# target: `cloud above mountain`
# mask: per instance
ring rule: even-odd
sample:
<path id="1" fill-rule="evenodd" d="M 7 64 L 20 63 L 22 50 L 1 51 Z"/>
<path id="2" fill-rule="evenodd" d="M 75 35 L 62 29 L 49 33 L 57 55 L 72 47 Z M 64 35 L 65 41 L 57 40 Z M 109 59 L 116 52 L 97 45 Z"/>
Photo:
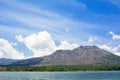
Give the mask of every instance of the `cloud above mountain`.
<path id="1" fill-rule="evenodd" d="M 16 35 L 15 38 L 17 39 L 18 43 L 16 42 L 10 42 L 7 40 L 1 38 L 0 41 L 0 58 L 4 58 L 2 57 L 6 58 L 19 59 L 29 58 L 36 57 L 40 57 L 52 54 L 54 51 L 62 49 L 60 50 L 69 50 L 67 49 L 71 50 L 78 47 L 79 45 L 75 43 L 70 43 L 67 41 L 63 40 L 59 41 L 59 45 L 58 43 L 57 45 L 54 39 L 50 33 L 46 31 L 43 31 L 29 35 L 25 36 L 20 34 L 21 35 Z M 100 48 L 106 50 L 113 53 L 117 55 L 120 55 L 119 48 L 120 50 L 120 44 L 119 44 L 116 46 L 114 46 L 106 44 L 95 44 Z M 19 43 L 23 43 L 26 47 L 27 48 L 32 52 L 32 55 L 27 57 L 26 58 L 25 54 L 19 51 L 15 48 L 13 47 L 19 45 Z M 99 40 L 100 39 L 96 36 L 90 36 L 88 39 L 88 41 L 86 41 L 86 44 L 93 43 Z M 112 39 L 114 40 L 119 39 L 119 35 L 117 35 L 111 31 L 111 32 L 108 33 L 112 35 Z"/>
<path id="2" fill-rule="evenodd" d="M 51 54 L 54 51 L 60 49 L 71 49 L 75 48 L 79 45 L 99 45 L 103 47 L 106 50 L 119 54 L 120 50 L 120 48 L 119 48 L 115 51 L 110 51 L 115 49 L 112 48 L 118 47 L 119 44 L 120 46 L 120 19 L 120 1 L 118 0 L 97 0 L 93 2 L 88 0 L 36 0 L 6 0 L 0 0 L 0 30 L 0 39 L 4 39 L 4 42 L 7 41 L 9 46 L 11 46 L 10 50 L 5 47 L 4 46 L 4 51 L 2 48 L 1 51 L 0 56 L 4 58 L 13 58 L 13 56 L 8 56 L 8 49 L 9 51 L 9 55 L 15 53 L 16 55 L 21 54 L 21 58 L 35 57 L 47 55 Z M 108 35 L 108 31 L 109 33 L 111 35 Z M 0 43 L 4 45 L 6 44 Z M 2 47 L 1 44 L 0 47 Z M 107 48 L 110 47 L 109 49 Z"/>
<path id="3" fill-rule="evenodd" d="M 2 57 L 6 58 L 19 59 L 23 59 L 24 58 L 24 54 L 18 51 L 12 46 L 10 42 L 4 39 L 0 39 L 0 58 L 4 58 Z"/>
<path id="4" fill-rule="evenodd" d="M 61 44 L 56 48 L 59 49 L 64 49 L 62 50 L 66 49 L 67 51 L 67 49 L 71 50 L 78 47 L 78 44 L 74 43 L 71 43 L 71 44 L 66 41 L 61 41 Z"/>
<path id="5" fill-rule="evenodd" d="M 60 45 L 56 46 L 55 42 L 51 36 L 51 34 L 46 31 L 41 31 L 43 32 L 40 32 L 36 34 L 32 34 L 28 36 L 24 37 L 21 35 L 16 35 L 16 39 L 20 42 L 24 43 L 27 48 L 33 52 L 33 56 L 30 57 L 37 57 L 49 55 L 53 53 L 55 51 L 59 49 L 73 49 L 79 46 L 75 43 L 70 43 L 66 41 L 62 41 L 61 40 Z"/>
<path id="6" fill-rule="evenodd" d="M 108 33 L 112 35 L 112 39 L 115 39 L 118 40 L 116 39 L 120 40 L 120 35 L 118 35 L 114 33 L 111 31 Z"/>
<path id="7" fill-rule="evenodd" d="M 95 36 L 90 36 L 88 40 L 89 43 L 91 43 L 97 40 L 97 37 Z"/>
<path id="8" fill-rule="evenodd" d="M 104 45 L 98 45 L 99 48 L 103 49 L 115 54 L 116 55 L 120 56 L 120 51 L 119 53 L 120 45 L 114 47 L 106 45 L 107 44 L 102 44 Z"/>
<path id="9" fill-rule="evenodd" d="M 113 31 L 109 31 L 109 33 L 112 37 L 111 43 L 108 42 L 106 44 L 101 44 L 100 46 L 99 44 L 97 45 L 99 48 L 106 50 L 114 54 L 120 56 L 120 43 L 119 43 L 119 40 L 120 40 L 120 35 L 119 34 L 116 34 Z M 114 44 L 114 47 L 113 44 Z M 117 43 L 116 43 L 117 42 Z M 116 44 L 116 45 L 115 45 Z"/>

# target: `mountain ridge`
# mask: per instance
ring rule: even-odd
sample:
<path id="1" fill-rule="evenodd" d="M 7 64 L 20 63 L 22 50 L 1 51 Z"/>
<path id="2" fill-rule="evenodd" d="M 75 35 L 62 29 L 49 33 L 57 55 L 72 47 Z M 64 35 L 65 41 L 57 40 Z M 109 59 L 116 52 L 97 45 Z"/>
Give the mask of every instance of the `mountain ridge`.
<path id="1" fill-rule="evenodd" d="M 0 64 L 1 66 L 6 65 L 8 65 L 14 62 L 20 61 L 16 59 L 14 59 L 2 58 L 0 58 Z"/>
<path id="2" fill-rule="evenodd" d="M 120 63 L 120 56 L 115 55 L 109 52 L 99 48 L 100 47 L 94 46 L 81 46 L 72 50 L 58 50 L 54 52 L 50 55 L 47 56 L 34 58 L 28 59 L 25 60 L 12 63 L 11 66 L 34 66 L 49 65 L 75 65 L 90 64 L 107 64 Z"/>

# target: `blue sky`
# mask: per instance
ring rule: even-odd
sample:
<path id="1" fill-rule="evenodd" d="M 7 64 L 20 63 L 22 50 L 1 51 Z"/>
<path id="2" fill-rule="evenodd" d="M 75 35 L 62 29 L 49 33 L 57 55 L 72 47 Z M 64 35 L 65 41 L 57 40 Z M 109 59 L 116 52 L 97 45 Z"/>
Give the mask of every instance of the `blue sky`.
<path id="1" fill-rule="evenodd" d="M 36 57 L 48 55 L 55 51 L 55 50 L 62 49 L 73 49 L 81 45 L 95 45 L 101 48 L 109 51 L 115 54 L 120 55 L 119 50 L 120 52 L 120 19 L 120 1 L 118 0 L 43 0 L 10 0 L 0 0 L 0 57 L 3 58 L 9 58 L 18 59 Z"/>

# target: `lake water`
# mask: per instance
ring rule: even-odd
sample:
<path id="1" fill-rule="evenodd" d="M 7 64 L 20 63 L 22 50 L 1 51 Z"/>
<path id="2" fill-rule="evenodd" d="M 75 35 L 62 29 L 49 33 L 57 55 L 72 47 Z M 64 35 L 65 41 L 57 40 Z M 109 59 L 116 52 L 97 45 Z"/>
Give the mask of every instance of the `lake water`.
<path id="1" fill-rule="evenodd" d="M 0 72 L 0 80 L 120 80 L 120 72 L 111 71 L 109 72 L 110 71 L 104 72 L 106 71 L 102 72 L 98 71 L 94 72 L 90 71 L 92 72 L 88 71 L 89 72 L 85 71 L 87 72 Z"/>

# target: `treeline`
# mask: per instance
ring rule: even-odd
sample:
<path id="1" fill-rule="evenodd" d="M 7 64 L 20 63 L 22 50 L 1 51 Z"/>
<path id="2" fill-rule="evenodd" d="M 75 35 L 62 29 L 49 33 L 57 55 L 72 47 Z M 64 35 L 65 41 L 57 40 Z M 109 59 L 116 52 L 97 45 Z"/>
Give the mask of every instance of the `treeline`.
<path id="1" fill-rule="evenodd" d="M 104 65 L 98 64 L 96 65 L 61 65 L 51 66 L 53 65 L 49 66 L 2 66 L 0 67 L 0 71 L 109 71 L 116 70 L 116 71 L 120 70 L 120 64 L 114 64 Z"/>

